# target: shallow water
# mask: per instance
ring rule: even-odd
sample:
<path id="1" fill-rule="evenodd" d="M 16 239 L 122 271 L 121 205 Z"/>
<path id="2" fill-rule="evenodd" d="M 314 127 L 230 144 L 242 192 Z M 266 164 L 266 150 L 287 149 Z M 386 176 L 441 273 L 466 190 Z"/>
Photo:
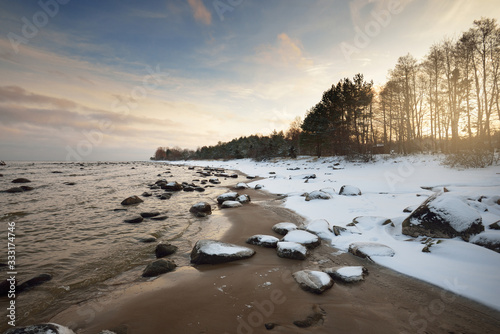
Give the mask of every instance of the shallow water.
<path id="1" fill-rule="evenodd" d="M 161 200 L 154 195 L 165 193 L 164 189 L 150 190 L 148 185 L 160 179 L 191 183 L 204 178 L 194 170 L 185 167 L 146 162 L 125 163 L 43 163 L 14 162 L 0 168 L 0 191 L 19 186 L 10 181 L 22 177 L 33 181 L 26 184 L 35 190 L 21 193 L 0 193 L 1 263 L 5 263 L 7 255 L 7 223 L 15 222 L 16 267 L 18 284 L 44 272 L 53 276 L 52 280 L 17 296 L 17 325 L 24 325 L 47 320 L 57 312 L 73 304 L 145 279 L 140 277 L 145 265 L 154 259 L 154 248 L 158 242 L 170 242 L 180 248 L 172 257 L 179 266 L 189 265 L 189 254 L 195 242 L 200 238 L 217 237 L 228 227 L 217 209 L 215 197 L 227 190 L 226 186 L 235 184 L 236 179 L 218 177 L 222 184 L 206 188 L 206 192 L 175 192 L 170 200 Z M 126 224 L 123 220 L 147 211 L 158 211 L 170 217 L 163 221 L 145 220 L 139 224 Z M 200 201 L 211 202 L 214 213 L 206 218 L 195 218 L 189 211 L 190 205 Z M 140 196 L 145 202 L 132 206 L 121 206 L 121 200 L 133 195 Z M 0 316 L 6 320 L 7 297 L 0 297 Z M 154 236 L 158 241 L 151 243 L 144 243 L 139 240 L 146 236 Z M 145 190 L 154 193 L 151 197 L 141 197 Z M 1 321 L 0 332 L 7 328 L 6 321 Z M 6 276 L 7 268 L 1 267 L 2 276 Z M 76 184 L 67 186 L 68 181 Z"/>

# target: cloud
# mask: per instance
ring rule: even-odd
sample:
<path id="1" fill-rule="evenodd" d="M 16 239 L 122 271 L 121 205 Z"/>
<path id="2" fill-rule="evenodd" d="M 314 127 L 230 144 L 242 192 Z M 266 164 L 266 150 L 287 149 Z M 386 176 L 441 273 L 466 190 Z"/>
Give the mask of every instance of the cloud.
<path id="1" fill-rule="evenodd" d="M 196 20 L 197 21 L 202 23 L 206 25 L 210 25 L 211 23 L 212 17 L 210 12 L 203 3 L 202 0 L 188 0 L 188 2 L 193 12 L 193 15 Z"/>
<path id="2" fill-rule="evenodd" d="M 43 105 L 49 105 L 54 107 L 63 108 L 74 108 L 78 105 L 74 102 L 66 99 L 56 98 L 41 95 L 29 92 L 22 88 L 17 86 L 4 86 L 0 88 L 0 103 L 8 102 L 21 103 L 25 103 Z"/>
<path id="3" fill-rule="evenodd" d="M 290 38 L 286 33 L 282 33 L 277 36 L 276 45 L 262 45 L 257 48 L 256 60 L 260 63 L 267 64 L 271 64 L 274 66 L 284 66 L 286 67 L 291 66 L 301 68 L 311 67 L 313 63 L 311 59 L 307 58 L 304 54 L 302 45 L 300 41 Z"/>

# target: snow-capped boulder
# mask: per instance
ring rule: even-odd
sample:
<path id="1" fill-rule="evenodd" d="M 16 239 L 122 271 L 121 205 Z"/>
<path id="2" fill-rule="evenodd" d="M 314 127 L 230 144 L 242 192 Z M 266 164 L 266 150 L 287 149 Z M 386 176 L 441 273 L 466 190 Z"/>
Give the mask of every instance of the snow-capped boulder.
<path id="1" fill-rule="evenodd" d="M 333 232 L 330 227 L 329 222 L 324 219 L 318 219 L 310 222 L 306 225 L 305 226 L 305 230 L 316 235 L 320 238 L 326 240 L 332 240 L 333 236 L 334 236 Z"/>
<path id="2" fill-rule="evenodd" d="M 169 182 L 163 187 L 161 188 L 163 189 L 171 191 L 179 191 L 183 190 L 183 185 L 177 182 Z"/>
<path id="3" fill-rule="evenodd" d="M 339 193 L 339 195 L 350 196 L 358 196 L 362 194 L 360 189 L 354 186 L 347 185 L 343 185 L 340 190 Z"/>
<path id="4" fill-rule="evenodd" d="M 308 201 L 319 199 L 321 199 L 326 200 L 331 199 L 331 195 L 327 193 L 320 190 L 316 190 L 311 192 L 306 195 L 305 200 Z"/>
<path id="5" fill-rule="evenodd" d="M 324 269 L 324 272 L 330 275 L 334 279 L 339 280 L 346 283 L 357 282 L 364 280 L 364 276 L 367 272 L 366 268 L 362 266 L 346 266 L 342 267 L 335 267 Z"/>
<path id="6" fill-rule="evenodd" d="M 235 189 L 248 189 L 249 187 L 246 183 L 242 182 L 238 183 L 237 182 L 237 186 L 236 184 Z"/>
<path id="7" fill-rule="evenodd" d="M 395 251 L 388 246 L 379 243 L 371 242 L 354 242 L 349 245 L 349 252 L 359 257 L 364 258 L 370 258 L 374 256 L 378 256 L 391 257 L 395 255 Z"/>
<path id="8" fill-rule="evenodd" d="M 460 198 L 449 193 L 439 193 L 430 197 L 414 211 L 403 221 L 402 230 L 403 234 L 415 237 L 422 236 L 437 238 L 451 238 L 459 236 L 466 241 L 473 235 L 477 234 L 484 231 L 481 215 Z"/>
<path id="9" fill-rule="evenodd" d="M 212 210 L 211 206 L 209 203 L 205 202 L 199 202 L 195 204 L 190 208 L 190 212 L 196 214 L 204 214 L 206 215 L 211 214 Z"/>
<path id="10" fill-rule="evenodd" d="M 270 248 L 276 248 L 277 244 L 279 241 L 279 239 L 273 236 L 265 235 L 254 235 L 246 240 L 247 243 L 251 244 L 265 247 Z"/>
<path id="11" fill-rule="evenodd" d="M 173 271 L 176 267 L 176 264 L 171 260 L 169 260 L 159 259 L 147 265 L 142 274 L 142 277 L 155 277 L 165 273 Z"/>
<path id="12" fill-rule="evenodd" d="M 304 270 L 293 273 L 294 278 L 303 290 L 318 294 L 321 294 L 332 287 L 334 283 L 330 276 L 326 273 L 319 271 L 305 270 Z"/>
<path id="13" fill-rule="evenodd" d="M 217 178 L 210 178 L 209 181 L 210 183 L 215 184 L 219 184 L 221 183 L 219 179 Z"/>
<path id="14" fill-rule="evenodd" d="M 263 188 L 264 186 L 262 184 L 259 184 L 255 185 L 254 189 L 257 190 L 259 190 Z"/>
<path id="15" fill-rule="evenodd" d="M 221 208 L 237 208 L 243 206 L 241 205 L 243 204 L 238 201 L 226 200 L 228 201 L 224 201 L 221 205 Z"/>
<path id="16" fill-rule="evenodd" d="M 273 226 L 272 229 L 272 230 L 278 234 L 282 235 L 286 235 L 289 232 L 295 230 L 297 230 L 298 226 L 294 224 L 289 222 L 281 222 L 283 223 L 278 223 Z"/>
<path id="17" fill-rule="evenodd" d="M 288 242 L 294 242 L 299 243 L 307 247 L 308 248 L 314 248 L 320 245 L 321 241 L 318 236 L 309 232 L 301 230 L 294 230 L 289 232 L 283 237 L 281 241 Z"/>
<path id="18" fill-rule="evenodd" d="M 251 201 L 250 196 L 246 194 L 241 194 L 243 195 L 239 195 L 236 199 L 236 201 L 237 201 L 243 204 L 248 203 Z"/>
<path id="19" fill-rule="evenodd" d="M 8 329 L 4 334 L 76 334 L 72 330 L 66 327 L 53 323 L 47 323 L 43 324 L 40 324 L 23 327 L 19 327 Z"/>
<path id="20" fill-rule="evenodd" d="M 307 248 L 303 245 L 299 243 L 293 242 L 285 242 L 281 241 L 277 243 L 277 255 L 282 258 L 287 258 L 291 259 L 302 260 L 306 259 L 308 253 Z"/>
<path id="21" fill-rule="evenodd" d="M 496 231 L 487 231 L 476 235 L 471 238 L 470 241 L 472 243 L 492 250 L 496 252 L 500 253 L 500 232 Z"/>
<path id="22" fill-rule="evenodd" d="M 255 251 L 249 248 L 213 240 L 199 240 L 195 245 L 191 253 L 191 263 L 198 264 L 213 264 L 229 262 L 248 258 L 254 255 Z"/>
<path id="23" fill-rule="evenodd" d="M 220 204 L 221 204 L 225 201 L 232 200 L 230 201 L 235 201 L 238 196 L 238 193 L 236 192 L 228 192 L 218 196 L 217 198 L 217 202 Z"/>

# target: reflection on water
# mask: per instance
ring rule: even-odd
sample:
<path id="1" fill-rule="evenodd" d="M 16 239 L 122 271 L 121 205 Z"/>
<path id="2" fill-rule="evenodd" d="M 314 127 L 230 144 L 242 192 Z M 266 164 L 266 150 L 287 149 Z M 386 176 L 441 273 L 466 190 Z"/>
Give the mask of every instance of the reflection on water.
<path id="1" fill-rule="evenodd" d="M 145 265 L 154 258 L 153 250 L 158 242 L 170 242 L 180 248 L 173 258 L 179 266 L 189 265 L 189 252 L 197 240 L 223 232 L 222 220 L 218 211 L 207 218 L 197 218 L 189 213 L 190 206 L 199 201 L 208 201 L 216 209 L 216 196 L 226 191 L 224 186 L 233 185 L 236 180 L 219 178 L 222 184 L 214 187 L 207 187 L 205 192 L 175 192 L 170 200 L 161 200 L 155 196 L 164 193 L 164 189 L 150 190 L 148 185 L 160 179 L 190 183 L 194 180 L 202 180 L 203 176 L 188 168 L 148 162 L 124 163 L 35 163 L 19 162 L 0 167 L 0 191 L 19 186 L 10 182 L 21 177 L 32 181 L 27 184 L 35 190 L 18 193 L 0 193 L 0 229 L 2 251 L 0 263 L 6 263 L 7 223 L 12 221 L 16 222 L 16 259 L 19 283 L 46 272 L 54 277 L 51 281 L 19 295 L 16 300 L 18 325 L 43 321 L 56 312 L 74 303 L 117 288 L 123 284 L 143 280 L 140 275 Z M 147 211 L 157 211 L 170 217 L 163 221 L 145 219 L 141 224 L 126 224 L 123 220 Z M 145 200 L 139 205 L 124 207 L 120 204 L 122 200 L 134 194 Z M 0 297 L 0 316 L 5 319 L 8 298 Z M 144 243 L 139 240 L 147 236 L 154 236 L 158 241 L 151 243 Z M 152 192 L 152 197 L 141 197 L 144 191 Z M 2 332 L 6 324 L 3 320 L 0 328 Z M 5 276 L 5 268 L 1 272 Z"/>

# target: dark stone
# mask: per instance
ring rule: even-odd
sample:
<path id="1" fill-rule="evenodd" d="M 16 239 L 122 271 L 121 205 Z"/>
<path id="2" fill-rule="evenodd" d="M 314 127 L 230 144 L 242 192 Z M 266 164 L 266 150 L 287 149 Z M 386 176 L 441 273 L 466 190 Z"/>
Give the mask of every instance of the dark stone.
<path id="1" fill-rule="evenodd" d="M 141 195 L 144 197 L 151 197 L 152 195 L 152 193 L 150 192 L 145 192 Z"/>
<path id="2" fill-rule="evenodd" d="M 205 202 L 200 202 L 195 204 L 190 208 L 190 212 L 195 214 L 200 213 L 210 214 L 212 211 L 211 205 L 209 203 Z"/>
<path id="3" fill-rule="evenodd" d="M 142 274 L 142 277 L 153 277 L 158 276 L 162 274 L 167 273 L 172 271 L 176 268 L 176 264 L 171 260 L 165 260 L 161 259 L 153 262 L 148 265 L 147 266 L 144 270 Z"/>
<path id="4" fill-rule="evenodd" d="M 138 241 L 144 243 L 151 243 L 156 241 L 158 239 L 152 236 L 148 236 L 146 237 L 138 238 Z"/>
<path id="5" fill-rule="evenodd" d="M 140 213 L 140 216 L 144 218 L 150 218 L 155 217 L 160 215 L 160 212 L 142 212 L 144 213 Z"/>
<path id="6" fill-rule="evenodd" d="M 51 280 L 52 276 L 49 274 L 41 274 L 24 282 L 18 286 L 16 290 L 18 294 L 19 293 L 25 291 L 39 285 L 43 284 L 43 283 Z"/>
<path id="7" fill-rule="evenodd" d="M 9 292 L 10 288 L 10 282 L 5 279 L 1 281 L 0 282 L 0 296 L 7 296 Z"/>
<path id="8" fill-rule="evenodd" d="M 183 191 L 188 192 L 194 192 L 195 190 L 196 189 L 190 186 L 185 186 L 183 189 Z"/>
<path id="9" fill-rule="evenodd" d="M 495 230 L 500 230 L 500 226 L 499 225 L 500 221 L 498 221 L 489 225 L 489 228 Z"/>
<path id="10" fill-rule="evenodd" d="M 274 323 L 267 323 L 266 322 L 265 327 L 267 330 L 271 330 L 275 328 L 276 324 Z"/>
<path id="11" fill-rule="evenodd" d="M 481 216 L 479 213 L 465 203 L 460 203 L 461 200 L 455 197 L 450 198 L 452 205 L 449 209 L 441 206 L 446 205 L 441 201 L 436 205 L 440 205 L 439 211 L 431 208 L 434 203 L 442 198 L 442 196 L 447 196 L 442 193 L 438 193 L 431 196 L 425 201 L 404 220 L 402 224 L 402 233 L 413 237 L 424 236 L 435 238 L 453 238 L 458 236 L 467 242 L 472 235 L 481 233 L 484 229 Z M 449 216 L 453 214 L 454 205 L 457 203 L 461 206 L 467 207 L 473 212 L 477 212 L 477 218 L 470 222 L 470 226 L 466 229 L 462 231 L 458 231 L 453 228 L 453 217 Z"/>
<path id="12" fill-rule="evenodd" d="M 163 187 L 161 188 L 167 190 L 172 191 L 181 191 L 183 188 L 182 184 L 180 184 L 177 182 L 166 183 L 165 187 Z"/>
<path id="13" fill-rule="evenodd" d="M 20 188 L 24 191 L 29 191 L 34 190 L 34 188 L 29 186 L 21 186 Z"/>
<path id="14" fill-rule="evenodd" d="M 166 200 L 171 198 L 173 196 L 169 193 L 166 193 L 162 194 L 158 197 L 162 200 Z"/>
<path id="15" fill-rule="evenodd" d="M 14 183 L 30 183 L 31 181 L 25 178 L 18 178 L 16 179 L 15 179 L 11 182 Z"/>
<path id="16" fill-rule="evenodd" d="M 334 236 L 340 236 L 342 232 L 348 231 L 347 230 L 347 229 L 343 227 L 334 225 L 332 229 L 334 234 L 336 235 Z"/>
<path id="17" fill-rule="evenodd" d="M 76 183 L 74 182 L 64 182 L 63 184 L 70 186 L 76 185 Z"/>
<path id="18" fill-rule="evenodd" d="M 129 219 L 125 219 L 124 222 L 127 223 L 134 224 L 141 223 L 143 221 L 143 217 L 139 216 Z"/>
<path id="19" fill-rule="evenodd" d="M 15 188 L 11 188 L 5 191 L 5 192 L 10 193 L 17 193 L 24 192 L 24 190 L 20 187 L 13 187 Z"/>
<path id="20" fill-rule="evenodd" d="M 160 215 L 162 216 L 151 217 L 150 219 L 156 221 L 162 221 L 168 219 L 168 216 L 164 215 Z"/>
<path id="21" fill-rule="evenodd" d="M 134 196 L 129 197 L 122 201 L 121 204 L 122 205 L 131 205 L 138 204 L 143 202 L 143 200 L 139 198 L 140 197 L 134 195 Z"/>
<path id="22" fill-rule="evenodd" d="M 59 174 L 64 173 L 61 171 L 53 171 L 50 173 Z"/>
<path id="23" fill-rule="evenodd" d="M 201 187 L 198 187 L 194 188 L 195 191 L 200 192 L 204 192 L 205 190 L 205 189 Z"/>
<path id="24" fill-rule="evenodd" d="M 156 258 L 161 258 L 175 253 L 178 249 L 179 248 L 175 246 L 170 244 L 161 244 L 161 243 L 157 245 L 155 251 Z"/>

